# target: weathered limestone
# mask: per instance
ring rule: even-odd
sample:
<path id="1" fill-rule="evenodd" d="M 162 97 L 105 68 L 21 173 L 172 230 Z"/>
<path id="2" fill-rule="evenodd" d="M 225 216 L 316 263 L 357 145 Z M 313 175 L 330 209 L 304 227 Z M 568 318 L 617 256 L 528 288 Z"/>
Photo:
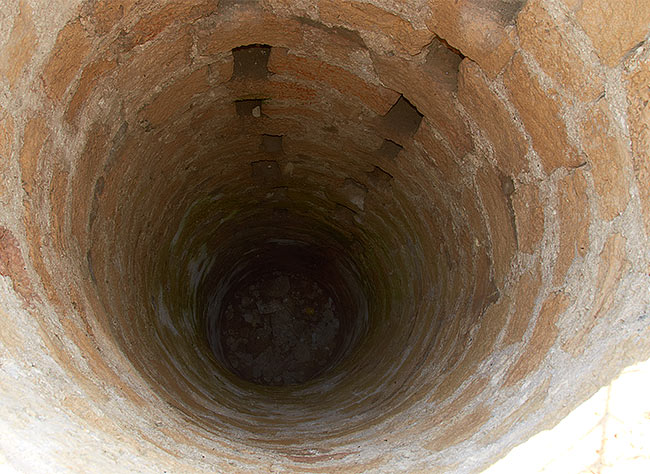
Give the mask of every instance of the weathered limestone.
<path id="1" fill-rule="evenodd" d="M 0 398 L 0 463 L 22 472 L 481 472 L 518 443 L 550 427 L 630 364 L 649 358 L 648 317 L 650 280 L 649 25 L 650 10 L 643 1 L 571 0 L 429 0 L 402 2 L 342 0 L 65 1 L 19 0 L 7 2 L 0 19 Z M 351 332 L 333 366 L 305 385 L 267 386 L 243 382 L 226 368 L 213 336 L 223 298 L 243 271 L 259 273 L 298 254 L 312 267 L 331 265 L 327 290 L 341 295 L 350 313 L 341 324 Z"/>

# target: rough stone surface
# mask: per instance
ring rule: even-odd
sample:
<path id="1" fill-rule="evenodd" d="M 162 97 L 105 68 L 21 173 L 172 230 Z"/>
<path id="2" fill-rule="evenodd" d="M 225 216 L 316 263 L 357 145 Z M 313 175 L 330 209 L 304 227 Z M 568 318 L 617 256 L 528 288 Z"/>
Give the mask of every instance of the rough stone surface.
<path id="1" fill-rule="evenodd" d="M 650 357 L 649 292 L 648 52 L 639 3 L 583 0 L 435 0 L 255 1 L 15 0 L 0 13 L 0 431 L 0 469 L 33 472 L 325 472 L 335 474 L 382 472 L 478 473 L 499 464 L 504 454 L 553 428 L 620 373 Z M 612 459 L 598 429 L 599 460 Z M 533 471 L 510 464 L 503 472 Z M 576 472 L 570 461 L 557 472 Z"/>
<path id="2" fill-rule="evenodd" d="M 461 64 L 461 70 L 459 78 L 459 89 L 458 93 L 459 99 L 467 111 L 478 124 L 487 134 L 495 148 L 495 158 L 503 171 L 511 176 L 515 176 L 527 169 L 526 155 L 528 148 L 526 141 L 516 126 L 506 108 L 496 95 L 490 89 L 487 83 L 481 74 L 480 69 L 475 63 L 466 59 Z"/>
<path id="3" fill-rule="evenodd" d="M 544 89 L 537 78 L 531 76 L 520 55 L 516 55 L 504 74 L 504 81 L 527 131 L 531 136 L 534 148 L 540 156 L 545 172 L 549 174 L 559 167 L 564 166 L 576 166 L 580 164 L 580 160 L 574 149 L 569 143 L 566 126 L 561 113 L 561 105 L 556 91 Z"/>
<path id="4" fill-rule="evenodd" d="M 626 172 L 630 167 L 630 158 L 623 138 L 609 115 L 606 103 L 601 103 L 588 113 L 588 117 L 583 127 L 583 138 L 582 142 L 590 165 L 596 191 L 599 196 L 599 208 L 602 218 L 610 220 L 625 210 L 629 197 L 627 177 Z"/>
<path id="5" fill-rule="evenodd" d="M 4 76 L 9 82 L 10 87 L 14 86 L 18 78 L 27 64 L 31 59 L 37 43 L 37 39 L 32 18 L 32 10 L 28 3 L 23 1 L 19 3 L 20 12 L 15 18 L 9 39 L 0 52 L 0 75 Z"/>
<path id="6" fill-rule="evenodd" d="M 583 174 L 579 169 L 569 174 L 558 183 L 558 209 L 559 231 L 559 250 L 554 272 L 554 280 L 556 284 L 561 284 L 569 267 L 577 256 L 584 256 L 589 246 L 589 228 L 590 212 L 588 204 L 585 199 L 587 183 Z"/>
<path id="7" fill-rule="evenodd" d="M 650 187 L 645 185 L 650 178 L 650 91 L 647 86 L 650 81 L 650 58 L 646 52 L 646 57 L 633 66 L 627 75 L 628 112 L 630 119 L 630 137 L 632 142 L 633 162 L 643 209 L 642 214 L 645 222 L 646 234 L 650 234 Z"/>
<path id="8" fill-rule="evenodd" d="M 544 220 L 543 207 L 538 196 L 538 188 L 532 184 L 525 184 L 517 187 L 512 198 L 513 208 L 515 216 L 518 249 L 525 253 L 533 253 L 542 237 L 544 229 Z"/>
<path id="9" fill-rule="evenodd" d="M 576 17 L 580 25 L 591 39 L 602 61 L 609 66 L 615 66 L 621 59 L 628 52 L 636 45 L 644 40 L 647 36 L 650 25 L 650 10 L 644 0 L 584 0 L 576 12 Z"/>
<path id="10" fill-rule="evenodd" d="M 553 78 L 558 87 L 567 88 L 570 92 L 584 101 L 591 101 L 597 98 L 604 90 L 603 79 L 599 72 L 598 66 L 583 59 L 574 38 L 571 37 L 571 29 L 565 18 L 557 21 L 544 9 L 542 0 L 533 0 L 528 2 L 517 18 L 517 28 L 522 48 L 532 54 L 545 72 Z"/>
<path id="11" fill-rule="evenodd" d="M 81 22 L 77 19 L 67 24 L 59 33 L 51 56 L 43 71 L 43 80 L 47 92 L 50 97 L 55 100 L 60 100 L 72 80 L 76 75 L 87 54 L 90 49 L 90 40 Z"/>

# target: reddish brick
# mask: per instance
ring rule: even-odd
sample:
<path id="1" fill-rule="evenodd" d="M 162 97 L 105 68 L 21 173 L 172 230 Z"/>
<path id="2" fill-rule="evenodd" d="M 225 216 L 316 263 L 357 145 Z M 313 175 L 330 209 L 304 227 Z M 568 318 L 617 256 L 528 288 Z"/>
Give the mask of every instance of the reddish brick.
<path id="1" fill-rule="evenodd" d="M 129 12 L 137 0 L 100 0 L 93 5 L 90 17 L 95 26 L 95 31 L 98 35 L 102 36 L 109 32 L 113 27 L 117 23 Z"/>
<path id="2" fill-rule="evenodd" d="M 173 117 L 184 108 L 188 107 L 193 96 L 206 91 L 210 88 L 209 76 L 209 67 L 206 66 L 195 71 L 188 76 L 175 82 L 175 83 L 165 89 L 147 106 L 139 113 L 140 119 L 145 119 L 154 127 L 158 127 Z"/>
<path id="3" fill-rule="evenodd" d="M 31 279 L 25 267 L 25 263 L 22 254 L 18 241 L 11 231 L 0 226 L 0 275 L 11 278 L 12 284 L 14 289 L 29 306 L 37 297 L 32 286 Z"/>
<path id="4" fill-rule="evenodd" d="M 190 53 L 192 46 L 192 36 L 183 32 L 179 34 L 163 35 L 154 42 L 149 43 L 135 50 L 126 61 L 117 68 L 115 82 L 121 90 L 128 91 L 133 103 L 139 103 L 143 100 L 142 96 L 150 93 L 152 89 L 160 83 L 165 74 L 170 75 L 190 64 Z M 162 74 L 151 74 L 151 70 L 160 70 Z"/>
<path id="5" fill-rule="evenodd" d="M 49 97 L 55 100 L 60 100 L 72 80 L 78 72 L 91 46 L 90 40 L 87 35 L 79 19 L 77 19 L 68 23 L 59 33 L 49 60 L 43 72 L 43 79 L 46 91 Z"/>
<path id="6" fill-rule="evenodd" d="M 385 86 L 402 93 L 446 140 L 458 157 L 462 157 L 474 149 L 468 127 L 458 111 L 454 97 L 446 86 L 438 88 L 435 83 L 435 77 L 428 71 L 400 58 L 377 55 L 373 57 L 373 63 L 382 82 Z"/>
<path id="7" fill-rule="evenodd" d="M 12 156 L 14 135 L 14 118 L 9 114 L 5 113 L 0 105 L 0 166 L 4 166 L 9 161 Z"/>
<path id="8" fill-rule="evenodd" d="M 125 42 L 126 49 L 130 49 L 135 46 L 152 40 L 164 30 L 174 23 L 189 24 L 203 17 L 208 16 L 216 11 L 218 7 L 218 2 L 210 0 L 199 3 L 194 1 L 180 0 L 163 5 L 160 9 L 144 16 L 131 28 L 129 28 Z"/>
<path id="9" fill-rule="evenodd" d="M 452 2 L 447 0 L 429 0 L 428 4 L 432 14 L 427 18 L 427 25 L 435 34 L 444 39 L 452 46 L 461 51 L 463 55 L 478 63 L 488 76 L 493 77 L 499 73 L 514 53 L 513 32 L 505 26 L 512 21 L 513 12 L 495 12 L 486 7 L 486 2 L 474 0 L 457 0 Z"/>
<path id="10" fill-rule="evenodd" d="M 533 142 L 533 146 L 539 155 L 546 173 L 550 174 L 557 168 L 563 166 L 575 167 L 581 163 L 580 157 L 569 143 L 565 124 L 561 112 L 561 106 L 556 90 L 545 90 L 539 82 L 526 67 L 520 55 L 516 55 L 504 73 L 504 81 L 515 105 Z"/>
<path id="11" fill-rule="evenodd" d="M 14 87 L 18 78 L 31 59 L 37 43 L 37 39 L 32 18 L 32 10 L 27 2 L 20 0 L 20 12 L 15 19 L 11 33 L 7 42 L 0 52 L 0 75 L 6 77 L 9 82 L 10 89 Z"/>
<path id="12" fill-rule="evenodd" d="M 83 152 L 77 163 L 73 179 L 71 201 L 71 231 L 82 249 L 87 246 L 86 235 L 91 205 L 92 194 L 99 170 L 103 167 L 107 149 L 109 143 L 107 130 L 105 125 L 94 123 L 87 134 L 88 139 Z"/>
<path id="13" fill-rule="evenodd" d="M 441 140 L 436 137 L 431 124 L 426 117 L 421 123 L 419 128 L 414 136 L 414 140 L 420 144 L 427 156 L 434 164 L 436 169 L 440 174 L 444 182 L 453 185 L 453 183 L 459 183 L 462 177 L 462 173 L 457 160 L 447 148 Z"/>
<path id="14" fill-rule="evenodd" d="M 242 9 L 235 12 L 224 12 L 216 17 L 214 26 L 208 30 L 199 32 L 198 50 L 201 55 L 218 55 L 243 45 L 258 44 L 268 44 L 277 47 L 293 48 L 303 43 L 304 24 L 296 20 L 283 18 L 261 12 L 257 9 Z"/>

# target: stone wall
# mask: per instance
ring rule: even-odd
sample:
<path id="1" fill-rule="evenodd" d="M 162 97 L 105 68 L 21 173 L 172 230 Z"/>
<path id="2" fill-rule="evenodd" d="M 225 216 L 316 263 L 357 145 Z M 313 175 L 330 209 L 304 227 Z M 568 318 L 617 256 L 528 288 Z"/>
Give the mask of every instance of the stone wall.
<path id="1" fill-rule="evenodd" d="M 650 358 L 650 127 L 650 9 L 644 0 L 369 0 L 73 1 L 9 0 L 0 14 L 0 393 L 0 459 L 24 472 L 479 472 L 527 438 L 556 423 L 629 364 Z M 269 387 L 242 382 L 222 366 L 206 338 L 208 303 L 228 287 L 228 279 L 249 253 L 281 240 L 321 249 L 353 268 L 354 296 L 367 307 L 360 340 L 333 369 L 303 386 Z"/>

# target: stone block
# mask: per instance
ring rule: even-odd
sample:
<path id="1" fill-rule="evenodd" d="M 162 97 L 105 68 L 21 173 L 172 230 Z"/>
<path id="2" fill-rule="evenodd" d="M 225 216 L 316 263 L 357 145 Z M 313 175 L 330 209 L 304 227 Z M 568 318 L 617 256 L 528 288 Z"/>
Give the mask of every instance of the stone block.
<path id="1" fill-rule="evenodd" d="M 516 228 L 517 232 L 517 241 L 519 250 L 529 254 L 534 252 L 543 235 L 544 227 L 544 214 L 542 205 L 539 199 L 539 188 L 533 184 L 522 184 L 518 185 L 512 197 L 512 202 L 515 215 Z"/>
<path id="2" fill-rule="evenodd" d="M 494 147 L 496 161 L 503 172 L 511 176 L 515 176 L 528 169 L 526 157 L 528 146 L 523 135 L 517 128 L 508 111 L 495 93 L 491 91 L 477 64 L 467 58 L 461 63 L 458 87 L 458 99 L 478 125 L 487 135 Z"/>
<path id="3" fill-rule="evenodd" d="M 614 123 L 607 108 L 605 101 L 601 101 L 589 111 L 583 125 L 582 144 L 590 165 L 596 191 L 598 195 L 598 206 L 601 217 L 606 220 L 610 220 L 625 210 L 629 199 L 629 185 L 626 174 L 632 168 L 629 154 L 620 132 Z"/>
<path id="4" fill-rule="evenodd" d="M 0 76 L 4 76 L 8 80 L 10 88 L 14 87 L 20 75 L 31 59 L 37 44 L 37 38 L 32 18 L 32 12 L 31 8 L 27 2 L 21 1 L 19 5 L 20 11 L 16 17 L 7 43 L 0 49 Z"/>
<path id="5" fill-rule="evenodd" d="M 639 43 L 643 42 L 647 35 L 650 27 L 650 8 L 646 0 L 584 0 L 577 11 L 576 16 L 578 22 L 590 38 L 602 61 L 607 65 L 612 67 L 619 63 L 624 56 Z"/>
<path id="6" fill-rule="evenodd" d="M 36 186 L 36 177 L 39 164 L 39 159 L 41 150 L 49 133 L 49 129 L 44 119 L 40 116 L 35 116 L 29 120 L 25 127 L 23 138 L 23 143 L 20 155 L 20 164 L 23 187 L 26 193 L 31 196 Z"/>
<path id="7" fill-rule="evenodd" d="M 415 29 L 409 22 L 397 15 L 369 3 L 364 3 L 357 1 L 343 0 L 334 2 L 330 0 L 319 0 L 318 5 L 320 20 L 327 24 L 346 27 L 353 30 L 385 35 L 398 49 L 411 55 L 419 54 L 431 41 L 434 35 L 428 29 Z"/>
<path id="8" fill-rule="evenodd" d="M 91 41 L 86 32 L 79 19 L 75 19 L 68 23 L 59 33 L 50 57 L 44 69 L 42 77 L 48 97 L 59 102 L 73 78 L 76 76 L 90 49 L 91 45 Z"/>
<path id="9" fill-rule="evenodd" d="M 516 239 L 514 225 L 508 196 L 504 192 L 498 172 L 489 166 L 484 166 L 477 174 L 476 180 L 482 202 L 488 217 L 490 229 L 490 243 L 492 251 L 492 262 L 497 287 L 503 289 L 504 281 L 510 270 L 511 261 L 516 251 Z"/>
<path id="10" fill-rule="evenodd" d="M 569 304 L 568 298 L 563 293 L 556 293 L 547 297 L 542 306 L 539 314 L 535 322 L 535 326 L 530 339 L 518 359 L 510 368 L 504 382 L 504 386 L 511 386 L 517 383 L 538 369 L 548 354 L 548 352 L 555 342 L 559 331 L 556 323 L 559 317 L 567 308 Z"/>
<path id="11" fill-rule="evenodd" d="M 593 64 L 583 58 L 572 35 L 572 28 L 567 19 L 555 20 L 543 6 L 542 0 L 531 0 L 526 5 L 517 18 L 517 28 L 522 48 L 532 54 L 545 72 L 553 79 L 558 87 L 566 88 L 569 92 L 586 102 L 594 100 L 604 91 L 604 84 L 602 76 L 598 69 L 599 65 Z"/>
<path id="12" fill-rule="evenodd" d="M 578 166 L 581 162 L 580 158 L 574 148 L 569 143 L 566 126 L 562 114 L 562 106 L 556 90 L 544 88 L 536 77 L 529 71 L 520 55 L 516 55 L 504 73 L 504 81 L 513 102 L 532 140 L 533 147 L 539 155 L 545 172 L 550 175 L 556 168 L 564 166 L 569 167 Z"/>
<path id="13" fill-rule="evenodd" d="M 589 224 L 591 219 L 586 191 L 587 187 L 586 180 L 581 170 L 574 170 L 558 182 L 558 205 L 557 214 L 559 222 L 559 249 L 554 270 L 554 284 L 558 285 L 562 284 L 567 271 L 576 256 L 584 256 L 588 250 L 589 242 Z"/>

